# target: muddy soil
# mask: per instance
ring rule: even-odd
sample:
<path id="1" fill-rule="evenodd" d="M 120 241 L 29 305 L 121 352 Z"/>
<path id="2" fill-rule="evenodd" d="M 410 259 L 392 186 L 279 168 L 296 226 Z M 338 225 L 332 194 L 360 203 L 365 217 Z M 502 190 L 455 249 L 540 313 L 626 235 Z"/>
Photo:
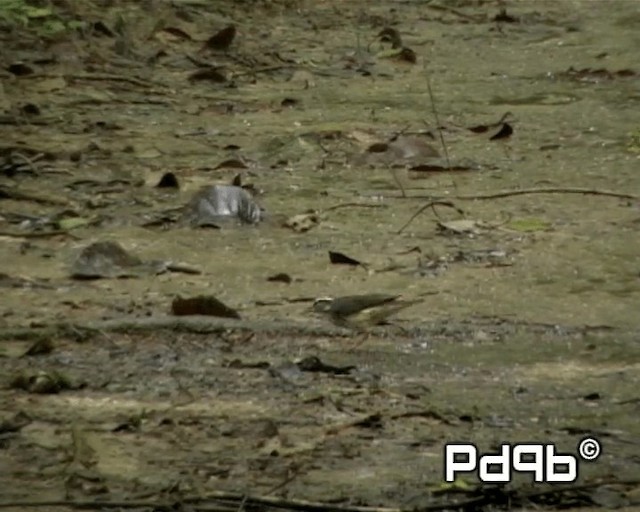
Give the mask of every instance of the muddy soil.
<path id="1" fill-rule="evenodd" d="M 111 2 L 108 9 L 87 1 L 62 3 L 49 15 L 68 28 L 52 36 L 37 17 L 0 35 L 0 261 L 0 377 L 0 501 L 22 511 L 29 500 L 59 511 L 95 500 L 143 510 L 181 505 L 207 511 L 206 495 L 221 509 L 290 507 L 302 500 L 347 507 L 506 509 L 640 507 L 640 395 L 640 131 L 637 50 L 640 44 L 640 4 L 631 0 L 506 2 L 480 1 L 189 1 Z M 497 453 L 502 443 L 555 443 L 559 451 L 573 454 L 586 436 L 601 442 L 602 454 L 594 461 L 579 460 L 578 485 L 547 487 L 522 474 L 506 487 L 481 485 L 475 473 L 460 475 L 455 484 L 444 484 L 444 443 L 473 442 L 482 453 Z M 266 213 L 261 224 L 195 228 L 176 221 L 176 214 L 203 185 L 230 184 L 239 173 Z M 399 313 L 390 325 L 358 331 L 336 327 L 310 310 L 314 297 L 395 292 L 421 302 Z M 138 258 L 183 264 L 200 272 L 147 272 L 124 279 L 73 280 L 70 267 L 82 248 L 99 241 L 115 241 Z M 171 316 L 173 299 L 211 294 L 239 312 L 240 320 Z M 379 33 L 393 27 L 411 52 L 400 53 Z M 228 48 L 209 38 L 232 23 L 237 33 Z M 331 264 L 328 251 L 341 252 L 364 265 Z M 155 186 L 169 171 L 179 180 L 179 190 Z M 310 229 L 293 229 L 287 221 L 300 214 Z M 416 211 L 433 199 L 451 203 L 428 208 L 408 223 Z M 286 273 L 286 282 L 268 279 Z"/>

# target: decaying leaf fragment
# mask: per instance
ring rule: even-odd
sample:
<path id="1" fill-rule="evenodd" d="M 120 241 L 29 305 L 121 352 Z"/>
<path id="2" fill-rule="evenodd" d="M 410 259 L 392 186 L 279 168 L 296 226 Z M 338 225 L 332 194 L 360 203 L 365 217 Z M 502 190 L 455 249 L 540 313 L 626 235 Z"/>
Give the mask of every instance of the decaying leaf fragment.
<path id="1" fill-rule="evenodd" d="M 106 241 L 94 243 L 84 248 L 73 263 L 71 269 L 71 276 L 76 279 L 120 278 L 159 274 L 170 271 L 192 274 L 200 274 L 199 270 L 188 265 L 166 261 L 156 260 L 144 261 L 129 253 L 116 242 Z"/>
<path id="2" fill-rule="evenodd" d="M 478 221 L 470 219 L 457 219 L 459 220 L 443 221 L 438 221 L 438 227 L 443 234 L 454 234 L 458 235 L 465 234 L 475 235 L 480 233 L 482 229 Z"/>
<path id="3" fill-rule="evenodd" d="M 354 266 L 361 266 L 366 267 L 366 265 L 358 260 L 350 257 L 341 252 L 329 251 L 329 256 L 331 264 L 342 264 Z"/>
<path id="4" fill-rule="evenodd" d="M 239 319 L 240 315 L 236 310 L 228 306 L 213 296 L 200 296 L 188 298 L 184 298 L 179 297 L 173 300 L 172 305 L 172 314 L 178 316 L 203 315 Z"/>
<path id="5" fill-rule="evenodd" d="M 224 51 L 228 50 L 232 43 L 235 37 L 236 33 L 236 26 L 232 24 L 220 30 L 208 39 L 205 43 L 204 47 L 210 49 Z"/>
<path id="6" fill-rule="evenodd" d="M 94 243 L 84 248 L 73 263 L 71 269 L 71 277 L 78 279 L 91 279 L 125 277 L 133 277 L 149 271 L 148 266 L 146 266 L 142 260 L 126 251 L 121 245 L 116 242 L 108 241 Z"/>

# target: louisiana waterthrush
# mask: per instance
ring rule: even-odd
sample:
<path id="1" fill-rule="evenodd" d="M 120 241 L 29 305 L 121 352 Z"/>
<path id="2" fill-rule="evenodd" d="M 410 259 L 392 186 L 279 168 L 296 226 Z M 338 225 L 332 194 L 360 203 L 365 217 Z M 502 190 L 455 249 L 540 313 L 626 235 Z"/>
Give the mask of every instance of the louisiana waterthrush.
<path id="1" fill-rule="evenodd" d="M 362 328 L 386 323 L 388 318 L 399 311 L 423 301 L 419 300 L 404 301 L 400 295 L 378 294 L 365 294 L 331 298 L 325 297 L 316 299 L 313 305 L 313 310 L 317 312 L 327 314 L 334 323 L 340 326 Z"/>

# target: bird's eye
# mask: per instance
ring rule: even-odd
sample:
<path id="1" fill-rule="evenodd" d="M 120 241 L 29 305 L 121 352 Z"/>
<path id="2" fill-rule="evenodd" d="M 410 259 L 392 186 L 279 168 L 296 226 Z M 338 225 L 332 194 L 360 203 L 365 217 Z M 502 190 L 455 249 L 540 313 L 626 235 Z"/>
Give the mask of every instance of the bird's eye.
<path id="1" fill-rule="evenodd" d="M 313 305 L 313 309 L 317 311 L 326 311 L 330 308 L 331 302 L 331 300 L 323 299 L 316 299 Z"/>

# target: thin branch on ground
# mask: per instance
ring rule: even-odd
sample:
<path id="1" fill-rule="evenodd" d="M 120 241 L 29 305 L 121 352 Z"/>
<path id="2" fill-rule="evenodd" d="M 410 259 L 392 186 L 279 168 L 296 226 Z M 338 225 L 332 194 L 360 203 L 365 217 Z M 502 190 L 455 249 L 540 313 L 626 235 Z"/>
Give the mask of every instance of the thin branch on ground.
<path id="1" fill-rule="evenodd" d="M 593 195 L 635 200 L 640 200 L 640 196 L 636 195 L 605 190 L 581 188 L 573 188 L 553 187 L 551 188 L 535 188 L 515 190 L 509 190 L 486 194 L 472 195 L 459 195 L 446 199 L 441 197 L 431 196 L 409 196 L 408 199 L 429 199 L 430 201 L 419 208 L 405 224 L 397 231 L 397 235 L 401 233 L 411 224 L 413 220 L 425 210 L 438 204 L 444 206 L 452 207 L 460 213 L 464 215 L 463 211 L 453 205 L 452 200 L 485 200 L 532 194 L 572 194 Z"/>
<path id="2" fill-rule="evenodd" d="M 17 151 L 13 151 L 11 154 L 12 158 L 16 157 L 22 160 L 29 168 L 34 175 L 38 175 L 39 173 L 35 163 L 43 158 L 46 155 L 43 153 L 39 153 L 30 158 L 26 155 Z"/>
<path id="3" fill-rule="evenodd" d="M 251 76 L 256 75 L 260 73 L 265 73 L 277 71 L 290 68 L 295 66 L 290 64 L 288 65 L 280 64 L 282 65 L 276 65 L 266 66 L 259 68 L 253 69 L 246 71 L 237 72 L 233 74 L 233 78 L 236 78 L 246 76 Z"/>
<path id="4" fill-rule="evenodd" d="M 438 200 L 433 200 L 420 207 L 412 216 L 397 232 L 397 234 L 401 234 L 413 221 L 417 217 L 425 210 L 428 208 L 432 208 L 433 211 L 437 218 L 439 218 L 434 206 L 445 206 L 449 208 L 455 209 L 458 213 L 464 216 L 464 211 L 457 207 L 452 201 Z"/>
<path id="5" fill-rule="evenodd" d="M 430 195 L 415 195 L 407 196 L 406 199 L 426 199 L 436 201 L 465 200 L 489 200 L 522 195 L 539 194 L 576 194 L 602 196 L 634 200 L 640 200 L 640 195 L 605 190 L 597 189 L 562 187 L 553 187 L 543 188 L 534 188 L 511 190 L 505 190 L 492 193 L 467 195 L 444 196 Z M 400 196 L 385 196 L 390 199 L 405 199 Z"/>
<path id="6" fill-rule="evenodd" d="M 314 336 L 343 337 L 351 335 L 350 330 L 330 325 L 316 326 L 286 320 L 243 320 L 201 316 L 186 317 L 179 317 L 167 315 L 159 315 L 154 317 L 125 317 L 109 320 L 78 323 L 65 321 L 44 324 L 37 328 L 29 326 L 0 328 L 0 340 L 6 339 L 25 340 L 40 339 L 44 337 L 68 336 L 74 338 L 82 337 L 83 340 L 109 332 L 154 332 L 166 330 L 177 332 L 200 334 L 222 334 L 231 330 L 268 333 L 275 332 Z"/>
<path id="7" fill-rule="evenodd" d="M 597 189 L 579 188 L 550 187 L 548 188 L 534 188 L 514 190 L 509 190 L 486 194 L 472 195 L 459 195 L 450 199 L 465 200 L 477 200 L 494 199 L 513 196 L 532 194 L 577 194 L 605 196 L 626 199 L 640 200 L 640 196 L 632 194 Z"/>
<path id="8" fill-rule="evenodd" d="M 331 206 L 323 210 L 323 212 L 326 212 L 344 208 L 358 207 L 365 208 L 386 208 L 389 206 L 384 204 L 380 204 L 360 203 L 351 202 L 349 203 L 343 203 Z"/>
<path id="9" fill-rule="evenodd" d="M 56 197 L 45 196 L 37 193 L 26 190 L 22 190 L 12 187 L 0 186 L 0 199 L 4 198 L 20 200 L 26 200 L 36 202 L 43 204 L 61 205 L 66 206 L 70 204 L 67 200 Z"/>
<path id="10" fill-rule="evenodd" d="M 79 80 L 102 81 L 116 81 L 130 83 L 130 84 L 146 88 L 155 86 L 167 89 L 169 88 L 167 85 L 146 79 L 140 78 L 133 76 L 112 74 L 104 73 L 100 74 L 96 73 L 78 73 L 63 76 L 66 78 Z"/>
<path id="11" fill-rule="evenodd" d="M 495 495 L 480 488 L 472 491 L 473 496 L 460 500 L 447 500 L 443 502 L 408 508 L 395 507 L 352 506 L 301 500 L 280 498 L 269 496 L 251 496 L 246 494 L 221 491 L 210 493 L 204 496 L 182 498 L 176 503 L 189 505 L 193 510 L 200 512 L 236 512 L 241 507 L 269 507 L 274 509 L 304 512 L 432 512 L 448 510 L 477 510 L 477 506 L 494 504 L 497 499 L 508 498 L 511 503 L 518 506 L 536 504 L 542 499 L 548 500 L 553 497 L 560 499 L 568 493 L 592 490 L 606 485 L 638 486 L 638 480 L 626 480 L 608 479 L 583 484 L 569 485 L 561 487 L 554 486 L 536 492 L 524 492 L 516 489 Z M 175 509 L 176 502 L 127 500 L 115 501 L 86 501 L 60 500 L 58 501 L 13 501 L 0 503 L 0 508 L 37 508 L 66 507 L 76 509 L 111 509 L 152 508 L 156 510 Z"/>
<path id="12" fill-rule="evenodd" d="M 0 236 L 15 238 L 44 238 L 58 236 L 66 236 L 79 240 L 82 238 L 72 234 L 66 230 L 37 231 L 30 232 L 10 231 L 6 231 L 0 230 Z"/>
<path id="13" fill-rule="evenodd" d="M 437 10 L 455 15 L 467 20 L 471 21 L 475 23 L 482 23 L 485 19 L 484 17 L 467 14 L 457 9 L 452 8 L 445 5 L 433 4 L 427 3 L 426 8 Z"/>

